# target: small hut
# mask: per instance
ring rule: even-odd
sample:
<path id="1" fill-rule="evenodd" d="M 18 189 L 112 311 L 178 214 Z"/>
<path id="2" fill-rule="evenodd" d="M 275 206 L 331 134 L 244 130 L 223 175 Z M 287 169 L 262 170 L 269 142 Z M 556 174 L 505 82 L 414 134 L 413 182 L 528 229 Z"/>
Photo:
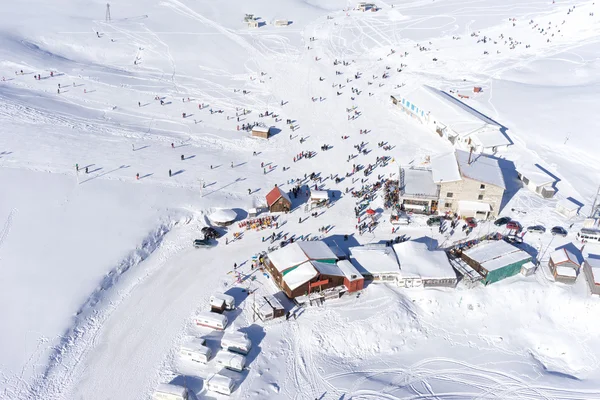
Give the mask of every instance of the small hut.
<path id="1" fill-rule="evenodd" d="M 270 138 L 270 128 L 268 127 L 256 126 L 252 128 L 252 136 L 255 137 L 260 137 L 266 139 Z"/>
<path id="2" fill-rule="evenodd" d="M 550 259 L 548 265 L 552 274 L 556 281 L 571 284 L 575 282 L 579 273 L 580 265 L 576 256 L 570 251 L 564 248 L 562 248 L 555 251 L 550 255 Z"/>
<path id="3" fill-rule="evenodd" d="M 266 196 L 266 201 L 270 212 L 289 212 L 291 209 L 291 201 L 287 193 L 283 191 L 276 185 Z"/>
<path id="4" fill-rule="evenodd" d="M 232 224 L 237 218 L 237 213 L 230 209 L 219 209 L 214 212 L 208 217 L 212 223 L 218 226 L 227 226 Z"/>

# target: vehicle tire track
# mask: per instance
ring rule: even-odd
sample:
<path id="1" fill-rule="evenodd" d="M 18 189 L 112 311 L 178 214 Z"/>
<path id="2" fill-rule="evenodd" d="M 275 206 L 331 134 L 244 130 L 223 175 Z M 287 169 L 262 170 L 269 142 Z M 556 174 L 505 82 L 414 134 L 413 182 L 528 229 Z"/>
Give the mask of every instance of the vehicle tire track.
<path id="1" fill-rule="evenodd" d="M 1 231 L 0 232 L 0 250 L 3 244 L 3 243 L 9 234 L 12 226 L 14 217 L 19 209 L 13 208 L 9 214 Z"/>

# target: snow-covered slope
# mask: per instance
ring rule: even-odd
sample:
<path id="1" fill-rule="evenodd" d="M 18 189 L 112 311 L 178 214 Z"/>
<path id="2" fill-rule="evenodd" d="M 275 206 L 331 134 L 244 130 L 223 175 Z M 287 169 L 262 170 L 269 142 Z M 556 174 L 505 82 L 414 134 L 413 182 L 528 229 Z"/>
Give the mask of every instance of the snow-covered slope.
<path id="1" fill-rule="evenodd" d="M 383 224 L 371 234 L 357 235 L 353 201 L 345 189 L 359 189 L 363 178 L 374 183 L 377 174 L 396 174 L 400 164 L 418 164 L 427 156 L 451 149 L 450 145 L 390 105 L 390 95 L 424 84 L 455 94 L 470 95 L 461 101 L 505 127 L 514 145 L 500 155 L 513 162 L 540 163 L 559 178 L 557 199 L 545 200 L 521 189 L 502 212 L 526 224 L 574 225 L 568 238 L 525 235 L 527 244 L 545 263 L 549 249 L 571 242 L 582 218 L 567 221 L 553 210 L 557 200 L 572 197 L 588 212 L 600 180 L 598 121 L 595 110 L 599 78 L 600 5 L 592 1 L 443 0 L 377 2 L 378 12 L 359 12 L 347 1 L 256 0 L 217 2 L 205 0 L 138 0 L 110 5 L 111 21 L 106 21 L 106 2 L 26 0 L 4 7 L 0 17 L 0 316 L 0 399 L 146 399 L 158 383 L 171 380 L 188 385 L 199 398 L 215 398 L 203 385 L 212 367 L 195 370 L 176 359 L 177 346 L 189 336 L 207 335 L 214 348 L 219 335 L 191 327 L 191 315 L 205 308 L 212 291 L 248 288 L 269 292 L 272 284 L 262 276 L 236 285 L 231 269 L 236 262 L 244 274 L 250 274 L 249 258 L 270 245 L 261 238 L 273 232 L 246 232 L 241 240 L 207 250 L 192 250 L 191 243 L 206 224 L 205 212 L 215 207 L 248 208 L 263 202 L 265 194 L 276 184 L 289 190 L 289 181 L 316 172 L 341 199 L 316 219 L 302 208 L 282 217 L 281 235 L 320 235 L 319 227 L 329 227 L 327 236 L 352 234 L 353 244 L 392 239 L 390 224 Z M 363 294 L 305 310 L 295 321 L 264 324 L 253 321 L 248 297 L 233 321 L 256 341 L 248 370 L 239 376 L 234 398 L 532 398 L 583 399 L 600 398 L 599 333 L 592 317 L 600 310 L 599 300 L 589 297 L 582 276 L 574 287 L 550 283 L 543 269 L 535 277 L 510 279 L 488 287 L 409 291 L 371 284 Z M 334 184 L 333 177 L 351 172 L 353 164 L 370 165 L 383 155 L 394 160 L 367 178 L 362 175 Z M 436 233 L 421 223 L 398 232 L 415 238 L 429 235 L 445 245 L 461 237 Z M 275 127 L 275 135 L 266 142 L 237 129 L 252 121 Z M 242 23 L 245 13 L 255 14 L 266 25 L 252 29 Z M 366 142 L 370 153 L 348 160 L 359 143 Z M 316 151 L 314 159 L 293 160 L 302 151 Z M 492 224 L 480 224 L 475 234 L 493 232 Z M 291 20 L 289 27 L 274 27 L 274 20 Z M 393 147 L 389 152 L 375 145 L 381 141 Z M 472 86 L 482 86 L 483 92 L 473 96 Z M 235 224 L 225 235 L 232 241 Z M 585 252 L 600 253 L 591 245 Z"/>

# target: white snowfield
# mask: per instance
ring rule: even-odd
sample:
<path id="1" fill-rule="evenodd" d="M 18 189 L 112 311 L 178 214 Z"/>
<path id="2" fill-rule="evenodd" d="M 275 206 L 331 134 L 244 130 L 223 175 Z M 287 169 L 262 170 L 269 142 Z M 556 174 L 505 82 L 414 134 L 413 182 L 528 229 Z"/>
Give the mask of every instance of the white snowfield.
<path id="1" fill-rule="evenodd" d="M 187 386 L 193 399 L 228 398 L 206 390 L 206 380 L 217 372 L 234 380 L 233 399 L 600 399 L 600 299 L 590 297 L 583 273 L 572 286 L 553 282 L 547 267 L 549 255 L 559 246 L 580 253 L 581 243 L 571 242 L 588 214 L 600 180 L 600 121 L 596 113 L 600 81 L 600 3 L 595 1 L 387 0 L 375 3 L 379 10 L 361 12 L 346 0 L 227 0 L 138 0 L 110 3 L 109 14 L 105 2 L 22 0 L 3 5 L 0 20 L 0 399 L 21 400 L 147 400 L 161 382 Z M 420 166 L 430 156 L 434 180 L 457 180 L 458 169 L 435 155 L 452 153 L 452 145 L 392 104 L 389 96 L 424 86 L 435 88 L 483 122 L 500 127 L 513 144 L 498 155 L 500 165 L 539 165 L 554 178 L 558 194 L 549 201 L 521 188 L 514 172 L 502 169 L 507 201 L 501 214 L 518 220 L 524 226 L 544 224 L 548 233 L 524 235 L 525 249 L 542 263 L 532 277 L 515 276 L 488 286 L 406 290 L 386 285 L 367 284 L 364 291 L 301 310 L 295 318 L 263 322 L 253 317 L 248 289 L 260 296 L 275 292 L 274 284 L 251 267 L 251 257 L 273 245 L 267 235 L 324 237 L 346 248 L 389 240 L 403 234 L 414 239 L 429 235 L 442 247 L 465 238 L 464 233 L 437 232 L 417 217 L 394 233 L 384 217 L 372 233 L 358 234 L 353 211 L 357 200 L 345 193 L 382 176 L 397 176 L 400 166 Z M 248 230 L 237 240 L 238 222 L 225 229 L 215 248 L 193 249 L 215 209 L 232 209 L 240 219 L 249 208 L 260 207 L 275 184 L 288 193 L 292 180 L 320 172 L 319 190 L 328 190 L 332 204 L 314 217 L 302 207 L 315 182 L 292 199 L 293 212 L 279 216 L 278 229 Z M 213 361 L 201 366 L 179 359 L 180 345 L 202 337 L 215 355 L 223 332 L 193 325 L 194 316 L 208 310 L 209 297 L 218 291 L 235 297 L 237 309 L 228 313 L 228 331 L 244 331 L 252 343 L 243 372 L 221 371 Z M 384 155 L 391 159 L 368 176 L 345 177 L 354 164 L 368 166 Z M 557 201 L 581 205 L 578 216 L 568 219 L 554 211 Z M 254 138 L 243 126 L 257 122 L 272 129 L 270 139 Z M 469 238 L 507 229 L 481 222 Z M 307 256 L 296 254 L 283 257 L 282 263 L 303 262 Z M 567 238 L 549 234 L 557 224 L 569 230 Z M 259 19 L 256 29 L 243 22 L 246 12 Z M 379 212 L 384 206 L 381 192 L 369 206 Z M 356 250 L 365 266 L 373 252 Z M 587 244 L 583 253 L 599 254 L 598 245 Z M 354 146 L 363 142 L 370 153 L 358 155 Z M 293 162 L 295 156 L 311 150 L 316 155 Z M 329 252 L 308 244 L 318 257 Z M 275 20 L 292 21 L 286 26 L 275 26 Z"/>

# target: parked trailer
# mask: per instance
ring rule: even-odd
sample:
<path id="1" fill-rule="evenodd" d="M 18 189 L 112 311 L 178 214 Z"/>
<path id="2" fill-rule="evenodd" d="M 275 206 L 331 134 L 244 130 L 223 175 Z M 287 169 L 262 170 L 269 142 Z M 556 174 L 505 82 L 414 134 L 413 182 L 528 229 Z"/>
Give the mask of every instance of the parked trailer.
<path id="1" fill-rule="evenodd" d="M 211 349 L 205 346 L 205 339 L 196 338 L 182 345 L 180 349 L 180 356 L 185 359 L 193 362 L 205 364 L 208 363 L 212 355 Z"/>
<path id="2" fill-rule="evenodd" d="M 203 326 L 219 330 L 224 330 L 228 324 L 228 320 L 226 316 L 219 314 L 211 312 L 200 312 L 194 320 L 195 324 L 199 326 Z"/>
<path id="3" fill-rule="evenodd" d="M 164 383 L 159 385 L 154 391 L 152 399 L 155 400 L 188 400 L 189 398 L 188 390 L 184 387 L 177 385 Z"/>
<path id="4" fill-rule="evenodd" d="M 210 301 L 211 311 L 221 313 L 225 310 L 231 311 L 235 309 L 235 298 L 229 295 L 221 293 L 217 293 L 210 297 Z"/>
<path id="5" fill-rule="evenodd" d="M 216 354 L 215 361 L 219 366 L 238 372 L 243 371 L 246 362 L 246 358 L 244 356 L 226 351 L 221 351 Z"/>
<path id="6" fill-rule="evenodd" d="M 274 22 L 274 26 L 281 27 L 290 25 L 288 20 L 275 20 Z"/>
<path id="7" fill-rule="evenodd" d="M 214 374 L 208 378 L 207 383 L 207 389 L 210 391 L 226 395 L 230 395 L 234 390 L 235 386 L 235 382 L 230 378 L 223 375 L 218 374 Z"/>
<path id="8" fill-rule="evenodd" d="M 252 345 L 246 334 L 242 332 L 237 331 L 235 332 L 225 332 L 221 340 L 221 347 L 222 349 L 237 353 L 244 355 L 247 355 L 251 349 Z"/>

